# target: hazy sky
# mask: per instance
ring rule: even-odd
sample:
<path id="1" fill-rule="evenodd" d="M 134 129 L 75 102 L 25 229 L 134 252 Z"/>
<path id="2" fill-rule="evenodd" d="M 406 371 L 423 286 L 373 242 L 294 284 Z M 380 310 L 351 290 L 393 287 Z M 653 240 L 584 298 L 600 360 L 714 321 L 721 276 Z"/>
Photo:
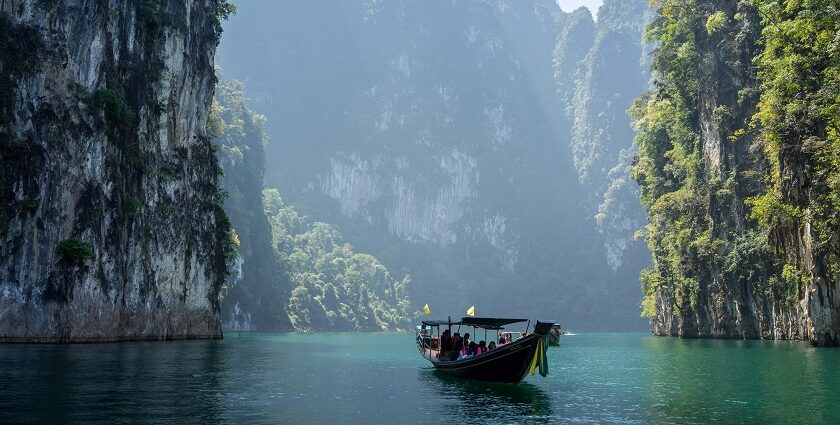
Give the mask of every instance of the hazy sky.
<path id="1" fill-rule="evenodd" d="M 601 4 L 603 0 L 557 0 L 562 9 L 567 12 L 574 10 L 581 6 L 587 6 L 590 10 L 593 16 L 597 14 L 598 8 Z"/>

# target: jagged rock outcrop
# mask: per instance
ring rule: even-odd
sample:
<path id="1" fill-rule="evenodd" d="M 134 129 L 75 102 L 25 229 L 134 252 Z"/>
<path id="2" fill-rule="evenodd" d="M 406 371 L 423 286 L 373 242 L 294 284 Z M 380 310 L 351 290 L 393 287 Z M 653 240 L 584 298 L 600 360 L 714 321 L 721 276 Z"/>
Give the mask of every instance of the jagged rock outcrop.
<path id="1" fill-rule="evenodd" d="M 795 329 L 790 334 L 800 333 L 814 345 L 840 345 L 840 280 L 837 275 L 840 268 L 840 135 L 837 131 L 840 83 L 840 5 L 836 2 L 793 2 L 780 9 L 775 2 L 759 0 L 752 4 L 761 11 L 761 51 L 755 62 L 759 70 L 761 94 L 757 107 L 761 141 L 766 160 L 770 163 L 769 187 L 762 196 L 751 201 L 752 215 L 767 234 L 782 272 L 777 278 L 783 282 L 790 298 L 786 312 L 792 319 L 801 314 L 801 319 L 791 323 Z"/>
<path id="2" fill-rule="evenodd" d="M 555 72 L 559 88 L 568 100 L 567 114 L 572 123 L 570 144 L 575 167 L 579 175 L 580 183 L 589 190 L 582 202 L 595 218 L 598 230 L 605 235 L 604 246 L 609 266 L 615 270 L 623 266 L 635 269 L 648 263 L 639 244 L 632 235 L 645 223 L 646 215 L 638 200 L 637 186 L 630 177 L 630 166 L 636 151 L 633 142 L 635 132 L 627 111 L 633 99 L 646 89 L 650 80 L 647 51 L 642 32 L 651 15 L 646 1 L 606 0 L 600 8 L 596 24 L 586 9 L 580 9 L 570 15 L 570 23 L 559 38 L 555 52 Z"/>
<path id="3" fill-rule="evenodd" d="M 558 34 L 553 54 L 553 63 L 554 77 L 557 84 L 557 90 L 559 94 L 570 108 L 575 95 L 577 74 L 582 62 L 592 48 L 594 43 L 596 30 L 592 12 L 586 8 L 580 8 L 565 15 L 564 21 Z"/>
<path id="4" fill-rule="evenodd" d="M 618 269 L 610 266 L 605 241 L 613 236 L 598 230 L 595 219 L 600 201 L 579 205 L 593 189 L 580 184 L 570 147 L 573 122 L 564 113 L 575 92 L 577 69 L 595 42 L 595 24 L 586 9 L 565 14 L 554 1 L 516 2 L 494 0 L 420 3 L 407 1 L 377 2 L 354 1 L 330 5 L 302 2 L 255 8 L 243 4 L 228 28 L 219 59 L 227 75 L 247 82 L 253 109 L 269 116 L 265 131 L 277 142 L 267 147 L 266 184 L 277 187 L 286 201 L 308 217 L 336 224 L 355 249 L 373 254 L 392 270 L 412 275 L 411 299 L 441 312 L 461 312 L 466 303 L 484 306 L 481 311 L 510 315 L 525 310 L 548 316 L 562 315 L 565 325 L 593 329 L 639 328 L 636 288 L 627 285 L 647 258 L 637 243 Z M 638 32 L 629 40 L 602 36 L 601 58 L 621 52 L 615 63 L 640 63 L 642 55 L 640 16 L 631 17 Z M 619 163 L 619 158 L 605 158 L 593 173 L 609 174 Z M 610 113 L 628 110 L 633 93 L 616 100 Z M 645 8 L 634 7 L 616 14 L 616 21 Z M 617 136 L 613 146 L 631 147 L 631 140 Z M 645 67 L 638 65 L 631 72 L 643 76 Z M 600 99 L 587 116 L 597 116 Z M 610 50 L 609 43 L 621 42 L 618 50 Z M 593 64 L 596 73 L 608 68 Z"/>
<path id="5" fill-rule="evenodd" d="M 213 62 L 220 31 L 219 18 L 229 10 L 222 0 L 175 1 L 85 0 L 37 1 L 7 0 L 0 3 L 0 78 L 3 89 L 0 110 L 0 296 L 0 341 L 78 342 L 221 337 L 218 291 L 224 281 L 230 251 L 228 227 L 217 188 L 218 165 L 204 130 L 215 82 Z"/>
<path id="6" fill-rule="evenodd" d="M 796 33 L 820 28 L 823 43 L 831 39 L 837 8 L 822 4 L 793 4 L 782 12 L 759 2 L 710 0 L 693 0 L 687 3 L 664 2 L 649 32 L 657 43 L 653 63 L 656 89 L 636 103 L 634 113 L 641 132 L 637 140 L 640 153 L 633 170 L 651 218 L 644 232 L 654 259 L 653 267 L 643 272 L 644 310 L 656 334 L 696 338 L 806 339 L 817 345 L 836 345 L 838 330 L 832 270 L 840 245 L 836 241 L 836 205 L 831 203 L 832 179 L 840 172 L 829 158 L 837 158 L 825 128 L 834 115 L 826 105 L 837 100 L 831 92 L 830 49 L 791 45 L 789 41 L 797 37 L 804 43 L 819 43 L 820 38 Z M 767 7 L 768 14 L 759 14 L 757 7 Z M 811 60 L 811 66 L 793 66 Z"/>
<path id="7" fill-rule="evenodd" d="M 667 172 L 671 168 L 665 161 L 682 162 L 685 172 L 673 171 L 667 176 L 673 183 L 664 184 L 642 179 L 646 191 L 656 190 L 659 197 L 651 206 L 651 222 L 647 228 L 647 238 L 654 254 L 654 267 L 650 274 L 643 274 L 643 280 L 655 312 L 650 310 L 653 333 L 686 337 L 775 338 L 794 337 L 789 317 L 777 308 L 767 283 L 774 270 L 769 255 L 749 218 L 744 199 L 757 195 L 761 187 L 760 174 L 738 172 L 759 169 L 763 164 L 759 155 L 749 149 L 755 138 L 748 134 L 736 143 L 728 139 L 737 129 L 746 127 L 754 109 L 756 79 L 749 60 L 756 53 L 757 25 L 755 12 L 742 4 L 742 20 L 729 19 L 727 25 L 710 34 L 705 25 L 707 18 L 721 7 L 728 18 L 736 14 L 736 4 L 704 4 L 698 10 L 681 14 L 687 27 L 682 35 L 696 49 L 691 56 L 691 64 L 677 63 L 670 55 L 673 45 L 660 46 L 654 63 L 659 91 L 653 93 L 646 108 L 649 116 L 658 112 L 655 105 L 671 96 L 677 97 L 672 110 L 674 131 L 664 134 L 653 125 L 643 131 L 664 142 L 668 137 L 667 145 L 657 147 L 659 153 L 651 154 L 642 135 L 642 154 L 636 171 L 640 177 Z M 688 168 L 680 157 L 666 154 L 669 146 L 694 161 Z M 660 171 L 646 169 L 656 160 L 653 155 L 663 155 Z M 685 68 L 691 78 L 679 79 L 672 76 Z M 688 181 L 688 173 L 697 174 L 696 181 Z M 679 134 L 677 129 L 686 130 L 686 135 Z"/>

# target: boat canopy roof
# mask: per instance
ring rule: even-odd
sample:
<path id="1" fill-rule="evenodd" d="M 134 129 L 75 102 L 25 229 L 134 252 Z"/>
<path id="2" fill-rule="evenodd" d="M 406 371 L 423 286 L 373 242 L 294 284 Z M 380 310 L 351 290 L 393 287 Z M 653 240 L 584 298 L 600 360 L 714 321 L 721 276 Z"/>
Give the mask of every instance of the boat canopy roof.
<path id="1" fill-rule="evenodd" d="M 448 320 L 423 320 L 422 323 L 423 325 L 430 326 L 438 327 L 439 326 L 460 325 L 462 323 L 460 322 L 451 322 Z"/>
<path id="2" fill-rule="evenodd" d="M 502 329 L 506 325 L 514 323 L 526 322 L 528 320 L 526 319 L 494 318 L 487 318 L 465 317 L 460 321 L 452 322 L 448 320 L 423 320 L 422 325 L 435 327 L 452 325 L 455 326 L 460 325 L 473 327 L 490 330 L 497 330 Z"/>
<path id="3" fill-rule="evenodd" d="M 467 317 L 463 317 L 461 323 L 462 325 L 491 330 L 495 330 L 502 329 L 506 325 L 515 323 L 526 322 L 527 319 L 496 318 L 487 318 Z"/>

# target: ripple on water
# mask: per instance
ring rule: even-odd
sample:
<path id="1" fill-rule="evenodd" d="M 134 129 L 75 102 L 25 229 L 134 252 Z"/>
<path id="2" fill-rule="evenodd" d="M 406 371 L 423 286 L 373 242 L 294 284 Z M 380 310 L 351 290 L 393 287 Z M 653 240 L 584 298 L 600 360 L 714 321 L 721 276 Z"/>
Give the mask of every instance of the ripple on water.
<path id="1" fill-rule="evenodd" d="M 552 422 L 573 423 L 752 423 L 840 423 L 840 403 L 833 393 L 840 385 L 840 350 L 814 349 L 797 342 L 735 341 L 686 341 L 633 334 L 598 334 L 563 337 L 562 346 L 549 349 L 551 375 L 546 378 L 529 376 L 520 386 L 461 381 L 436 372 L 415 352 L 412 334 L 243 334 L 220 341 L 199 341 L 58 346 L 0 346 L 0 424 L 20 421 L 62 423 L 101 421 L 199 422 L 204 423 L 401 423 L 475 419 L 490 423 Z"/>

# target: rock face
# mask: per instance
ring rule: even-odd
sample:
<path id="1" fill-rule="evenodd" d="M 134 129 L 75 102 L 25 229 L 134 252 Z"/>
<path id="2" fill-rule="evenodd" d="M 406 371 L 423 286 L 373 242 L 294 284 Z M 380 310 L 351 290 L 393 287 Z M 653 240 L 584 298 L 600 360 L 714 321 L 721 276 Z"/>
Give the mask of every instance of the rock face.
<path id="1" fill-rule="evenodd" d="M 838 302 L 835 294 L 838 235 L 836 195 L 837 151 L 830 148 L 832 136 L 827 123 L 836 117 L 837 100 L 830 76 L 836 76 L 836 54 L 826 47 L 792 47 L 797 53 L 782 48 L 795 38 L 807 44 L 836 39 L 836 7 L 825 4 L 793 4 L 780 15 L 765 15 L 776 3 L 693 0 L 688 3 L 664 1 L 650 32 L 658 41 L 654 57 L 655 89 L 635 105 L 634 112 L 641 131 L 638 141 L 640 156 L 633 169 L 651 218 L 644 232 L 653 256 L 653 268 L 642 272 L 645 314 L 650 317 L 654 334 L 695 338 L 805 339 L 816 345 L 838 345 Z M 802 28 L 818 28 L 819 38 L 795 33 Z"/>
<path id="2" fill-rule="evenodd" d="M 749 215 L 745 199 L 759 194 L 763 186 L 760 177 L 766 169 L 752 133 L 736 141 L 729 138 L 738 128 L 745 128 L 755 110 L 756 78 L 750 59 L 755 55 L 758 26 L 756 13 L 749 6 L 723 2 L 703 2 L 694 11 L 679 16 L 686 28 L 685 37 L 692 39 L 691 64 L 678 64 L 668 56 L 673 46 L 666 44 L 657 51 L 654 61 L 658 86 L 651 95 L 639 120 L 643 131 L 639 140 L 642 152 L 635 173 L 643 184 L 643 196 L 650 196 L 651 218 L 645 234 L 654 256 L 654 268 L 642 274 L 654 334 L 687 337 L 753 338 L 797 338 L 799 334 L 785 297 L 770 280 L 776 270 L 766 244 Z M 677 98 L 664 113 L 673 117 L 672 130 L 664 131 L 653 117 L 672 93 Z M 740 14 L 741 20 L 728 19 L 725 26 L 713 33 L 706 30 L 707 17 L 719 10 L 728 17 Z M 674 78 L 681 66 L 692 70 L 689 78 Z M 691 159 L 692 166 L 670 164 L 684 163 L 681 155 Z M 696 174 L 696 181 L 690 182 L 687 176 Z M 654 174 L 663 178 L 654 183 Z M 656 25 L 665 25 L 661 18 Z"/>
<path id="3" fill-rule="evenodd" d="M 76 342 L 144 339 L 221 338 L 218 292 L 226 273 L 228 226 L 217 188 L 217 162 L 204 130 L 215 82 L 213 59 L 219 33 L 217 0 L 98 1 L 66 0 L 48 2 L 5 0 L 0 19 L 0 84 L 4 88 L 0 114 L 0 302 L 0 341 Z"/>
<path id="4" fill-rule="evenodd" d="M 445 2 L 344 2 L 326 7 L 315 2 L 255 2 L 240 6 L 238 15 L 229 23 L 219 59 L 228 77 L 246 81 L 253 109 L 268 116 L 267 131 L 274 143 L 267 147 L 266 183 L 278 188 L 284 200 L 309 217 L 336 224 L 355 249 L 375 255 L 391 269 L 412 275 L 411 298 L 420 305 L 428 302 L 437 313 L 455 313 L 475 303 L 487 313 L 508 314 L 525 311 L 564 319 L 566 325 L 592 329 L 640 328 L 637 290 L 629 284 L 648 260 L 641 244 L 628 239 L 641 212 L 638 207 L 624 216 L 617 195 L 605 210 L 602 229 L 595 218 L 607 193 L 626 193 L 631 205 L 635 196 L 635 185 L 626 178 L 627 163 L 632 156 L 632 128 L 624 113 L 646 82 L 641 31 L 646 2 L 608 1 L 603 20 L 625 24 L 612 33 L 599 25 L 585 9 L 565 14 L 554 1 L 517 2 L 497 0 Z M 590 133 L 604 132 L 586 148 L 603 153 L 589 158 L 587 180 L 577 170 L 572 128 L 580 121 L 581 142 Z M 613 90 L 610 73 L 632 82 L 635 86 Z M 585 106 L 578 111 L 571 105 L 578 97 Z M 619 237 L 604 229 L 619 228 Z"/>
<path id="5" fill-rule="evenodd" d="M 635 133 L 627 111 L 634 98 L 646 88 L 650 79 L 648 55 L 644 53 L 641 35 L 651 13 L 646 2 L 606 0 L 599 11 L 597 25 L 593 25 L 585 9 L 580 9 L 571 15 L 565 29 L 560 35 L 555 53 L 554 68 L 560 91 L 566 96 L 568 117 L 572 124 L 570 144 L 574 165 L 582 185 L 588 190 L 583 203 L 595 218 L 598 231 L 605 236 L 603 242 L 608 265 L 614 270 L 628 265 L 637 266 L 647 261 L 633 235 L 646 222 L 646 215 L 638 199 L 637 187 L 630 177 L 631 164 L 636 153 L 633 141 Z M 574 78 L 563 80 L 563 75 L 571 72 Z M 583 44 L 580 40 L 591 40 L 591 44 Z"/>
<path id="6" fill-rule="evenodd" d="M 771 166 L 771 187 L 754 204 L 754 217 L 770 235 L 769 239 L 776 247 L 782 269 L 781 278 L 786 284 L 791 300 L 788 316 L 793 318 L 801 314 L 802 320 L 792 323 L 814 345 L 840 345 L 840 240 L 840 140 L 837 130 L 840 82 L 840 4 L 833 2 L 807 2 L 789 5 L 781 16 L 785 31 L 777 31 L 776 16 L 766 16 L 764 11 L 776 6 L 771 1 L 761 0 L 754 5 L 761 10 L 763 51 L 757 60 L 762 91 L 758 106 L 766 157 Z M 793 37 L 803 41 L 803 45 L 788 41 Z"/>

